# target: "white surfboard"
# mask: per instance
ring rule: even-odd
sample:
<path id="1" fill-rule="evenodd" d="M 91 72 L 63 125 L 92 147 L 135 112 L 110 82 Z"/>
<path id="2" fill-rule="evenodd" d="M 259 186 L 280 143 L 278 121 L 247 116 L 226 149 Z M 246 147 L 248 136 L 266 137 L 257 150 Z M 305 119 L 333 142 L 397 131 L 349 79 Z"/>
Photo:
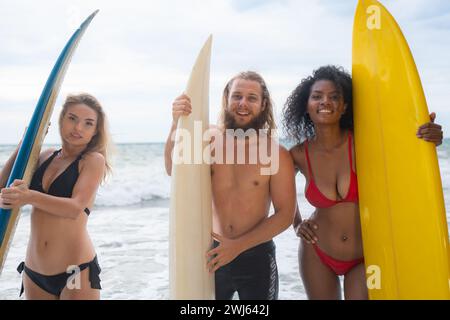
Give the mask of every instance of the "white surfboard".
<path id="1" fill-rule="evenodd" d="M 212 207 L 210 166 L 204 157 L 210 157 L 209 152 L 203 152 L 208 145 L 208 141 L 203 141 L 203 132 L 209 128 L 209 82 L 212 36 L 210 36 L 201 50 L 192 71 L 185 93 L 191 98 L 192 112 L 189 116 L 182 116 L 178 121 L 173 155 L 172 178 L 171 182 L 169 244 L 170 248 L 169 265 L 170 299 L 195 299 L 206 300 L 215 298 L 214 274 L 208 272 L 206 253 L 212 247 Z"/>

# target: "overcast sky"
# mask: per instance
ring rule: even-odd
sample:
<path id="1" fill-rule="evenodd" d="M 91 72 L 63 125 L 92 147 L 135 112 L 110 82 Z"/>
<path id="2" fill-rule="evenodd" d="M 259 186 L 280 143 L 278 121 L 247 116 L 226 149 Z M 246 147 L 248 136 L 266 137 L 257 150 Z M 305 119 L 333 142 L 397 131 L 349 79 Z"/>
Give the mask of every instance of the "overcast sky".
<path id="1" fill-rule="evenodd" d="M 195 58 L 209 34 L 213 34 L 210 93 L 211 121 L 216 122 L 223 87 L 229 78 L 241 70 L 256 70 L 264 76 L 272 93 L 278 120 L 285 100 L 301 79 L 323 64 L 338 64 L 351 71 L 351 47 L 353 18 L 357 0 L 180 0 L 124 1 L 99 0 L 71 1 L 46 0 L 32 1 L 18 0 L 12 1 L 0 0 L 0 143 L 17 143 L 27 125 L 48 75 L 65 43 L 84 18 L 96 9 L 100 9 L 80 44 L 66 75 L 55 109 L 51 129 L 46 141 L 50 143 L 58 142 L 57 118 L 62 102 L 67 93 L 85 91 L 97 96 L 106 110 L 115 142 L 153 142 L 164 141 L 171 122 L 171 104 L 174 98 L 184 90 Z M 444 125 L 445 136 L 450 136 L 450 11 L 450 0 L 384 0 L 384 4 L 396 18 L 409 43 L 419 70 L 430 110 L 438 112 L 437 121 Z"/>

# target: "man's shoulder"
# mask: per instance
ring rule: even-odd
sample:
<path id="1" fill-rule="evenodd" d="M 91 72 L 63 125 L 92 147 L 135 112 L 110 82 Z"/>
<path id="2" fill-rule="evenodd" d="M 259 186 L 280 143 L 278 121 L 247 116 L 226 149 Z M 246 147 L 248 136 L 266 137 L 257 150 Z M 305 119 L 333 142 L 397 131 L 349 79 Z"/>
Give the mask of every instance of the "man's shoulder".
<path id="1" fill-rule="evenodd" d="M 278 139 L 272 137 L 270 138 L 271 148 L 273 150 L 278 150 L 280 154 L 282 154 L 285 156 L 289 156 L 290 151 L 284 146 L 281 144 L 280 143 Z"/>

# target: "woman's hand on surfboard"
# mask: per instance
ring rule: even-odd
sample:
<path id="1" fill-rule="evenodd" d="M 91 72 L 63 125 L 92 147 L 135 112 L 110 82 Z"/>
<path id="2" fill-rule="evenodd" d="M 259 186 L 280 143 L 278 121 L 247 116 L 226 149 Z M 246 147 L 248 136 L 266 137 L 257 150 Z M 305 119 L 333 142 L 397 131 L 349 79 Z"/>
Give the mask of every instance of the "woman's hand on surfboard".
<path id="1" fill-rule="evenodd" d="M 317 235 L 316 235 L 314 230 L 318 230 L 318 225 L 310 220 L 308 219 L 304 219 L 300 224 L 297 230 L 296 231 L 298 236 L 305 240 L 309 245 L 310 243 L 315 244 L 318 240 Z"/>
<path id="2" fill-rule="evenodd" d="M 436 115 L 433 111 L 430 115 L 430 122 L 427 123 L 419 127 L 416 136 L 423 139 L 426 141 L 431 142 L 438 146 L 442 143 L 443 138 L 443 134 L 442 127 L 439 125 L 434 123 L 436 116 Z"/>
<path id="3" fill-rule="evenodd" d="M 173 123 L 176 124 L 180 116 L 185 116 L 189 115 L 192 111 L 191 101 L 189 97 L 185 94 L 183 94 L 176 98 L 172 105 L 172 109 Z"/>
<path id="4" fill-rule="evenodd" d="M 20 207 L 28 203 L 29 195 L 29 190 L 27 184 L 22 180 L 16 179 L 10 187 L 1 190 L 1 200 L 3 204 L 7 204 L 8 208 L 7 209 L 15 208 Z"/>
<path id="5" fill-rule="evenodd" d="M 8 203 L 3 200 L 3 190 L 5 189 L 2 189 L 0 193 L 0 208 L 4 209 L 9 210 L 13 208 L 13 206 L 10 206 L 12 205 Z"/>
<path id="6" fill-rule="evenodd" d="M 241 252 L 238 240 L 230 239 L 226 238 L 215 233 L 212 233 L 213 238 L 219 242 L 219 245 L 215 248 L 207 252 L 207 256 L 208 260 L 207 266 L 208 270 L 212 273 L 219 269 L 221 267 L 229 263 L 235 259 Z"/>

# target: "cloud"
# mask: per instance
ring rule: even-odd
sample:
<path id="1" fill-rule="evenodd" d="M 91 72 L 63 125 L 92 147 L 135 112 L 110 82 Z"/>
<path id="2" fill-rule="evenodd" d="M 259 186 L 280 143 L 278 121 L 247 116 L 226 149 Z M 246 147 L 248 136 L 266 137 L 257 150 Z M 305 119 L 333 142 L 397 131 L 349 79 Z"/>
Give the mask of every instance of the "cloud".
<path id="1" fill-rule="evenodd" d="M 100 11 L 82 40 L 66 76 L 55 110 L 55 117 L 65 95 L 69 92 L 87 91 L 97 96 L 104 105 L 111 121 L 111 128 L 117 141 L 125 142 L 163 141 L 171 121 L 171 101 L 184 90 L 195 57 L 209 34 L 213 34 L 213 49 L 211 71 L 211 121 L 215 121 L 219 108 L 221 92 L 227 80 L 239 71 L 250 69 L 258 71 L 265 77 L 275 101 L 278 115 L 286 98 L 301 79 L 311 73 L 313 69 L 325 64 L 338 64 L 351 71 L 351 50 L 353 14 L 357 1 L 304 0 L 261 1 L 201 0 L 184 1 L 178 0 L 156 1 L 58 1 L 43 0 L 38 2 L 30 1 L 10 2 L 0 14 L 0 127 L 9 126 L 8 132 L 0 136 L 0 143 L 14 143 L 23 132 L 20 128 L 10 129 L 15 117 L 19 128 L 22 120 L 29 118 L 47 77 L 60 51 L 74 29 L 89 13 L 98 8 Z M 442 1 L 435 1 L 440 10 L 432 10 L 434 1 L 402 1 L 389 1 L 389 8 L 398 19 L 411 45 L 432 110 L 443 113 L 448 95 L 445 84 L 450 83 L 449 43 L 450 31 L 444 28 L 449 12 Z M 57 129 L 47 137 L 50 142 L 58 142 Z"/>

